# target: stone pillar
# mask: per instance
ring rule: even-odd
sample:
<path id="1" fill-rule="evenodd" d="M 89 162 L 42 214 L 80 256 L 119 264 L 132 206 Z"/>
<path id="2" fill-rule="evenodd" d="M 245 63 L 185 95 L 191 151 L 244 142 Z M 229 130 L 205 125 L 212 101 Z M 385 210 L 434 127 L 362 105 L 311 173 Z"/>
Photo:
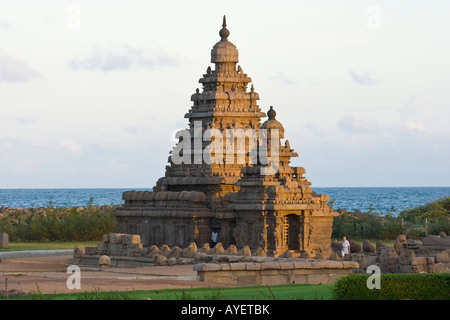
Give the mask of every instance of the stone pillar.
<path id="1" fill-rule="evenodd" d="M 8 234 L 4 233 L 0 235 L 0 249 L 7 249 L 9 245 L 9 238 Z"/>

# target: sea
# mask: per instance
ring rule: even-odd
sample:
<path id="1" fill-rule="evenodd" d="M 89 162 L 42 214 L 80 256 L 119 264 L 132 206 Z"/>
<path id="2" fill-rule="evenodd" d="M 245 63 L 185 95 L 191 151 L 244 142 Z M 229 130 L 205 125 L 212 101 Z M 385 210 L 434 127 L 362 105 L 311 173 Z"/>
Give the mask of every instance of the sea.
<path id="1" fill-rule="evenodd" d="M 446 197 L 450 196 L 450 187 L 318 187 L 312 189 L 316 192 L 330 195 L 331 202 L 330 203 L 335 210 L 340 209 L 345 209 L 349 211 L 359 210 L 365 212 L 370 211 L 385 214 L 389 213 L 395 215 L 406 209 L 416 207 Z M 86 206 L 91 202 L 95 206 L 123 204 L 122 193 L 129 190 L 144 191 L 151 191 L 151 189 L 139 188 L 76 188 L 72 189 L 0 189 L 0 209 L 2 206 L 16 208 L 36 208 L 51 205 L 58 207 Z"/>

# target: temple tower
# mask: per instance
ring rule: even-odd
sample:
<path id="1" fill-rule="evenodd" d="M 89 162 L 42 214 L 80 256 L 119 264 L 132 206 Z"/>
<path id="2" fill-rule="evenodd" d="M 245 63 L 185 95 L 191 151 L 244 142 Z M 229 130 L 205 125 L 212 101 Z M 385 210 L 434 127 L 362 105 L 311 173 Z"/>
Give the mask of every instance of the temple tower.
<path id="1" fill-rule="evenodd" d="M 219 231 L 219 240 L 224 245 L 235 244 L 240 248 L 247 245 L 252 249 L 263 248 L 268 254 L 277 255 L 287 250 L 312 253 L 319 251 L 326 253 L 329 249 L 333 218 L 337 214 L 327 205 L 328 195 L 315 195 L 304 175 L 305 168 L 290 166 L 290 158 L 299 156 L 290 146 L 289 141 L 284 140 L 285 132 L 283 125 L 276 119 L 276 110 L 271 106 L 267 113 L 268 119 L 261 124 L 261 118 L 267 117 L 258 105 L 259 95 L 255 92 L 251 79 L 238 64 L 238 51 L 235 45 L 228 40 L 230 34 L 224 17 L 219 41 L 211 49 L 211 62 L 214 66 L 208 66 L 206 72 L 199 81 L 201 87 L 191 97 L 192 105 L 185 117 L 189 121 L 187 129 L 176 134 L 179 140 L 172 150 L 164 176 L 158 180 L 152 192 L 142 192 L 128 191 L 123 194 L 124 204 L 115 211 L 119 227 L 118 232 L 139 234 L 145 245 L 174 245 L 185 247 L 194 240 L 199 246 L 209 241 L 212 230 Z"/>

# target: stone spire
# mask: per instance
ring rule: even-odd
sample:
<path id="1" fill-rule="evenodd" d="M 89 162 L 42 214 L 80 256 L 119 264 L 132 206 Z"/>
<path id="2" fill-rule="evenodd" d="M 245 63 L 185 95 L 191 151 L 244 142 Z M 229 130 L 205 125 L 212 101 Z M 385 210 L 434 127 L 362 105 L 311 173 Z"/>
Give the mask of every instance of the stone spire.
<path id="1" fill-rule="evenodd" d="M 227 41 L 227 39 L 230 33 L 228 29 L 226 27 L 226 17 L 224 14 L 223 21 L 223 25 L 222 23 L 223 28 L 220 30 L 219 34 L 221 38 L 222 41 Z"/>

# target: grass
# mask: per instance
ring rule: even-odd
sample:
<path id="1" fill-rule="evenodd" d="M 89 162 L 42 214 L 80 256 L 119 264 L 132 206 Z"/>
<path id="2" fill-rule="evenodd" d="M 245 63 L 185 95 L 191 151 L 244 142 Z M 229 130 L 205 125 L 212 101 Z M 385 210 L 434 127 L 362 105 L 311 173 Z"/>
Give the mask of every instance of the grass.
<path id="1" fill-rule="evenodd" d="M 97 242 L 90 241 L 88 242 L 9 242 L 9 245 L 7 249 L 0 249 L 0 252 L 15 251 L 40 250 L 48 250 L 69 249 L 73 249 L 77 245 L 83 248 L 87 246 L 96 246 Z"/>
<path id="2" fill-rule="evenodd" d="M 89 292 L 85 292 L 65 294 L 44 294 L 38 289 L 27 295 L 14 297 L 13 300 L 139 300 L 143 299 L 162 300 L 275 300 L 329 300 L 333 298 L 333 284 L 321 285 L 293 284 L 287 285 L 241 287 L 201 288 L 175 289 L 153 290 L 127 291 L 114 291 L 104 292 L 96 288 Z"/>

